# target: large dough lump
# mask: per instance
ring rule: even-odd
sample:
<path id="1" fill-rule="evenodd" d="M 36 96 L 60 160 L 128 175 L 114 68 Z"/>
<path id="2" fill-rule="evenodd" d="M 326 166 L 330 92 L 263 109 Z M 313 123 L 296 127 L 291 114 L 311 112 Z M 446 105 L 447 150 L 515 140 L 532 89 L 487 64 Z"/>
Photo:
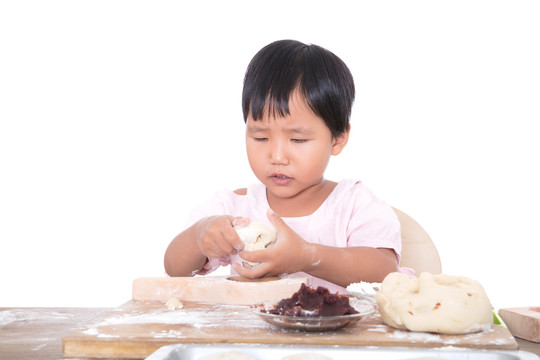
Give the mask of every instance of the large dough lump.
<path id="1" fill-rule="evenodd" d="M 244 250 L 251 251 L 262 250 L 271 245 L 276 241 L 277 234 L 274 230 L 265 224 L 256 222 L 252 222 L 245 226 L 235 226 L 235 229 L 244 244 Z M 252 266 L 257 265 L 257 263 L 247 263 Z"/>
<path id="2" fill-rule="evenodd" d="M 391 273 L 384 280 L 379 291 L 375 297 L 382 317 L 385 323 L 392 327 L 414 331 L 431 332 L 446 334 L 462 334 L 480 331 L 488 328 L 492 322 L 492 308 L 488 298 L 483 288 L 479 282 L 465 277 L 442 274 L 435 275 L 424 271 L 418 278 L 400 273 Z"/>
<path id="3" fill-rule="evenodd" d="M 272 244 L 276 239 L 276 232 L 271 228 L 265 224 L 256 222 L 252 222 L 245 226 L 236 226 L 235 229 L 245 246 L 244 250 L 251 251 L 261 250 Z"/>

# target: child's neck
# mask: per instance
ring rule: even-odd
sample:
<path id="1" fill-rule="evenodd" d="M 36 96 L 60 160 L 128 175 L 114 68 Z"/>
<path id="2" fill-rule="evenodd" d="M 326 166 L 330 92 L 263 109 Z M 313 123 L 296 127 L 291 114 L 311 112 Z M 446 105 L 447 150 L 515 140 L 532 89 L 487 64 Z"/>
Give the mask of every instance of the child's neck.
<path id="1" fill-rule="evenodd" d="M 299 217 L 311 215 L 313 213 L 321 206 L 336 186 L 338 184 L 332 181 L 324 180 L 322 182 L 304 190 L 293 197 L 285 198 L 278 197 L 271 193 L 267 189 L 266 194 L 269 205 L 272 210 L 282 217 Z"/>

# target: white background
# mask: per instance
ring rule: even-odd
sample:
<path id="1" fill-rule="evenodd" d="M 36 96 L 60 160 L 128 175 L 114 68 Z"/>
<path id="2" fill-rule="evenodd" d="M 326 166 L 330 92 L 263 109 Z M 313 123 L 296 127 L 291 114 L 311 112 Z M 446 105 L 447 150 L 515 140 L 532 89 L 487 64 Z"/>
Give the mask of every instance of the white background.
<path id="1" fill-rule="evenodd" d="M 164 276 L 162 258 L 169 241 L 183 229 L 189 211 L 220 188 L 234 189 L 254 182 L 244 151 L 244 127 L 240 103 L 244 71 L 252 56 L 263 46 L 275 40 L 289 38 L 325 46 L 343 59 L 354 74 L 357 90 L 350 143 L 342 154 L 332 159 L 326 175 L 328 179 L 360 178 L 381 198 L 415 218 L 428 231 L 439 249 L 445 273 L 469 276 L 482 282 L 495 308 L 540 305 L 538 253 L 540 213 L 539 135 L 540 105 L 540 4 L 536 1 L 264 1 L 19 1 L 0 2 L 0 306 L 117 306 L 130 299 L 132 279 L 142 276 Z"/>

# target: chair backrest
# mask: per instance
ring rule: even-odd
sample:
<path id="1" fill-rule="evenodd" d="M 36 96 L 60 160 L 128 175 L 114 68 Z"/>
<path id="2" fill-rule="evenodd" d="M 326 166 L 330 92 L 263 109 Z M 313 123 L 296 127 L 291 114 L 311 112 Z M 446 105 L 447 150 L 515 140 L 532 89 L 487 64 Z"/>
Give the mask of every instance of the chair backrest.
<path id="1" fill-rule="evenodd" d="M 439 254 L 432 240 L 425 230 L 412 217 L 397 209 L 393 208 L 401 224 L 402 248 L 400 266 L 414 269 L 417 276 L 422 272 L 426 271 L 435 274 L 441 273 L 442 269 Z"/>

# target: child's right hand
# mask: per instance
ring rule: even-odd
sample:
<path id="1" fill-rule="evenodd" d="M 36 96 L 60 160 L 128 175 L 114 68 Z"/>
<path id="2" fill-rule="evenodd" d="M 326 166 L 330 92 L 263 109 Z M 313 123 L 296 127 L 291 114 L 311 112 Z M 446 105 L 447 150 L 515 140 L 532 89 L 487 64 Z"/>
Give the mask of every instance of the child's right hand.
<path id="1" fill-rule="evenodd" d="M 209 258 L 219 258 L 236 254 L 245 247 L 233 226 L 240 224 L 249 224 L 250 219 L 223 215 L 221 216 L 213 216 L 201 219 L 197 224 L 197 245 L 202 254 Z"/>

